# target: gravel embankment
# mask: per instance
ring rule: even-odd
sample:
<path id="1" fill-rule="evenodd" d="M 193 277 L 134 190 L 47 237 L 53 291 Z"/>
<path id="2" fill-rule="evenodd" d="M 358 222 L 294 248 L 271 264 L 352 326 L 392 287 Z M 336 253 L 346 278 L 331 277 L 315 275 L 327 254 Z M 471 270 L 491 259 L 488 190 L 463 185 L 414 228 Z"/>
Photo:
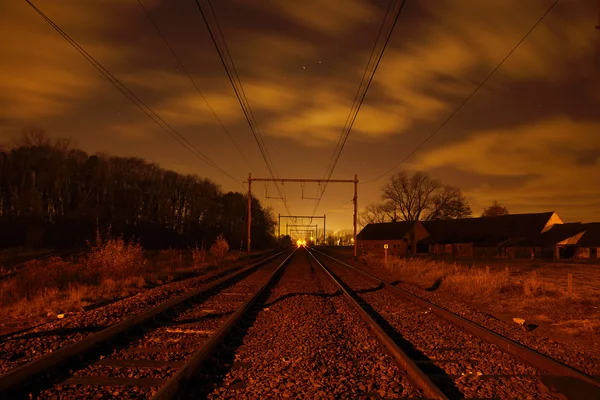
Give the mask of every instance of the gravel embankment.
<path id="1" fill-rule="evenodd" d="M 287 267 L 279 283 L 273 288 L 263 309 L 258 315 L 243 340 L 243 344 L 235 350 L 233 364 L 218 387 L 209 394 L 210 399 L 224 398 L 247 399 L 278 398 L 321 399 L 340 398 L 364 399 L 381 397 L 390 398 L 418 397 L 420 393 L 409 383 L 390 357 L 385 354 L 362 321 L 330 280 L 309 257 L 305 250 L 299 249 L 294 259 Z"/>
<path id="2" fill-rule="evenodd" d="M 4 338 L 0 343 L 0 375 L 36 359 L 44 355 L 124 320 L 129 317 L 142 313 L 164 302 L 209 282 L 221 275 L 223 271 L 215 270 L 199 277 L 184 280 L 167 284 L 142 292 L 130 297 L 94 310 L 84 311 L 60 320 L 40 325 L 30 330 Z M 229 267 L 224 271 L 230 271 L 244 265 L 240 262 Z M 246 265 L 257 262 L 257 260 L 245 261 Z"/>
<path id="3" fill-rule="evenodd" d="M 114 360 L 148 360 L 174 362 L 184 362 L 197 350 L 222 323 L 260 287 L 281 261 L 279 259 L 261 268 L 241 281 L 208 298 L 203 302 L 181 310 L 170 322 L 147 332 L 140 338 L 131 343 L 126 349 L 115 350 L 112 354 L 100 357 L 103 362 Z M 45 390 L 32 398 L 47 399 L 62 399 L 67 398 L 88 399 L 127 398 L 144 399 L 149 398 L 158 391 L 159 387 L 148 387 L 140 388 L 125 386 L 73 385 L 62 383 Z M 73 372 L 74 376 L 80 377 L 97 376 L 120 378 L 139 378 L 168 379 L 177 371 L 177 367 L 130 367 L 99 365 L 94 364 Z M 161 348 L 167 351 L 148 351 L 149 348 Z"/>
<path id="4" fill-rule="evenodd" d="M 399 295 L 355 271 L 351 270 L 321 256 L 326 265 L 378 313 L 415 349 L 423 355 L 418 357 L 429 361 L 421 365 L 432 365 L 452 380 L 455 384 L 441 387 L 450 396 L 457 389 L 464 398 L 537 399 L 552 399 L 563 398 L 549 392 L 538 377 L 539 371 L 516 358 L 500 350 L 497 346 L 489 344 L 439 317 L 426 309 L 407 301 Z"/>
<path id="5" fill-rule="evenodd" d="M 411 284 L 400 282 L 396 286 L 418 296 L 499 334 L 506 337 L 590 375 L 596 376 L 600 375 L 600 356 L 591 354 L 586 349 L 576 345 L 563 343 L 533 332 L 525 331 L 516 324 L 507 323 L 488 314 L 474 309 L 461 302 L 442 295 L 425 290 Z M 388 282 L 393 282 L 397 280 L 390 271 L 358 263 L 337 255 L 331 254 L 345 262 Z"/>

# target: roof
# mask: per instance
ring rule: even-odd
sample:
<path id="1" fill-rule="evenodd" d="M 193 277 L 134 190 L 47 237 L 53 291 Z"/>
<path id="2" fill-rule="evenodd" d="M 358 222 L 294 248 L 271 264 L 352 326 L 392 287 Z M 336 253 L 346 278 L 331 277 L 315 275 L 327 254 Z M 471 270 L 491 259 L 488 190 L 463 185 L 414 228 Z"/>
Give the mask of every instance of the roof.
<path id="1" fill-rule="evenodd" d="M 539 235 L 555 213 L 552 212 L 530 214 L 512 214 L 501 216 L 429 221 L 422 223 L 429 232 L 433 241 L 440 244 L 453 243 L 472 243 L 479 246 L 498 246 L 511 239 L 522 238 Z"/>
<path id="2" fill-rule="evenodd" d="M 583 247 L 600 247 L 600 221 L 595 223 L 588 223 L 582 224 L 586 230 L 584 234 L 577 244 Z"/>
<path id="3" fill-rule="evenodd" d="M 365 226 L 357 236 L 357 240 L 401 240 L 412 230 L 415 224 L 415 221 L 403 221 L 401 222 L 371 223 Z"/>
<path id="4" fill-rule="evenodd" d="M 527 237 L 516 238 L 505 244 L 515 246 L 552 246 L 557 244 L 586 231 L 585 225 L 581 223 L 565 223 L 563 224 L 556 224 L 552 226 L 552 228 L 545 232 Z"/>

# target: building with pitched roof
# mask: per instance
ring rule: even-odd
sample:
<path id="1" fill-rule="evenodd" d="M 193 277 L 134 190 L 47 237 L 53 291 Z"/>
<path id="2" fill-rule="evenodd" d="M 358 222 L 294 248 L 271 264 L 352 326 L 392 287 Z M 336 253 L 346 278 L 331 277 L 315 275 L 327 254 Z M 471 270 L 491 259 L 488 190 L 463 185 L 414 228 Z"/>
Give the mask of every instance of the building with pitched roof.
<path id="1" fill-rule="evenodd" d="M 440 256 L 487 258 L 501 258 L 530 257 L 530 252 L 510 245 L 510 241 L 516 241 L 539 235 L 549 230 L 554 226 L 563 222 L 555 212 L 544 212 L 546 213 L 512 214 L 501 216 L 429 221 L 422 223 L 429 233 L 430 254 Z"/>
<path id="2" fill-rule="evenodd" d="M 429 249 L 427 245 L 423 246 L 422 241 L 430 235 L 420 221 L 405 221 L 401 222 L 375 223 L 366 225 L 357 236 L 358 249 L 361 254 L 370 253 L 384 253 L 384 245 L 388 244 L 388 254 L 395 255 L 404 256 L 408 254 L 414 254 L 414 248 L 419 253 L 428 254 Z"/>
<path id="3" fill-rule="evenodd" d="M 518 253 L 523 254 L 530 254 L 532 258 L 561 259 L 572 258 L 576 255 L 578 243 L 584 234 L 586 230 L 585 224 L 579 223 L 566 223 L 562 224 L 556 224 L 544 232 L 526 237 L 521 237 L 512 239 L 503 246 L 515 248 Z"/>
<path id="4" fill-rule="evenodd" d="M 554 211 L 545 213 L 513 214 L 501 216 L 444 220 L 397 222 L 369 224 L 357 235 L 359 248 L 363 254 L 367 252 L 383 252 L 385 244 L 388 244 L 388 253 L 396 255 L 421 254 L 429 254 L 433 256 L 459 258 L 502 258 L 506 259 L 525 258 L 563 259 L 574 258 L 600 258 L 600 223 L 565 223 Z"/>
<path id="5" fill-rule="evenodd" d="M 576 244 L 575 257 L 580 258 L 587 258 L 596 259 L 600 258 L 600 223 L 596 222 L 597 223 L 588 223 L 582 224 L 585 229 L 585 232 Z"/>

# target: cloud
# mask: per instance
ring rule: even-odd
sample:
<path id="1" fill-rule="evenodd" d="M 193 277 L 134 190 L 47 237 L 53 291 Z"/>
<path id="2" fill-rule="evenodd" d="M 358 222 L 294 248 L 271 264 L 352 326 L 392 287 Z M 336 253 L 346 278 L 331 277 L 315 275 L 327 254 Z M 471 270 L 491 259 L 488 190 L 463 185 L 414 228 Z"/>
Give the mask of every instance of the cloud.
<path id="1" fill-rule="evenodd" d="M 518 3 L 519 13 L 514 12 L 517 3 L 496 0 L 488 2 L 470 1 L 466 4 L 449 1 L 421 4 L 429 16 L 417 25 L 410 21 L 412 9 L 406 9 L 394 34 L 395 39 L 386 51 L 353 130 L 352 138 L 381 139 L 406 133 L 419 124 L 440 120 L 471 92 L 533 25 L 546 10 L 549 4 L 538 2 Z M 269 122 L 264 134 L 293 139 L 309 146 L 327 146 L 336 141 L 347 117 L 356 87 L 363 73 L 368 54 L 367 47 L 357 53 L 361 56 L 349 60 L 335 76 L 319 75 L 320 81 L 300 78 L 289 81 L 281 81 L 282 68 L 292 67 L 285 60 L 317 57 L 314 47 L 299 39 L 279 38 L 268 47 L 262 47 L 270 41 L 262 37 L 261 45 L 245 47 L 249 53 L 269 55 L 265 63 L 257 64 L 264 82 L 259 86 L 296 94 L 281 101 L 263 101 L 261 107 L 276 113 Z M 509 59 L 480 93 L 490 92 L 499 96 L 497 83 L 507 78 L 525 81 L 538 80 L 554 84 L 561 80 L 572 79 L 570 60 L 575 60 L 593 52 L 594 41 L 589 40 L 587 31 L 581 28 L 581 18 L 586 15 L 586 8 L 572 1 L 563 8 L 557 6 Z M 358 19 L 353 11 L 341 15 L 326 28 L 316 19 L 309 19 L 316 15 L 329 16 L 329 6 L 307 2 L 276 2 L 275 8 L 283 8 L 285 14 L 313 29 L 330 33 L 345 29 L 347 35 Z M 350 10 L 358 9 L 357 2 L 350 2 Z M 375 10 L 365 20 L 378 15 Z M 562 21 L 560 14 L 570 17 Z M 338 82 L 343 75 L 344 83 Z M 512 16 L 507 22 L 506 15 Z"/>
<path id="2" fill-rule="evenodd" d="M 329 0 L 325 2 L 320 0 L 287 1 L 273 0 L 262 1 L 261 7 L 267 8 L 273 12 L 288 17 L 293 21 L 307 28 L 312 29 L 321 33 L 331 35 L 343 35 L 354 26 L 377 17 L 378 11 L 373 5 L 366 1 L 360 0 Z"/>
<path id="3" fill-rule="evenodd" d="M 165 96 L 164 101 L 156 100 L 160 103 L 152 108 L 155 112 L 168 122 L 175 126 L 213 125 L 218 126 L 220 125 L 200 95 L 195 91 L 188 91 L 188 93 L 182 93 L 178 96 Z M 229 93 L 209 92 L 204 94 L 210 105 L 222 122 L 227 126 L 243 118 L 243 113 L 235 97 Z"/>
<path id="4" fill-rule="evenodd" d="M 135 142 L 141 140 L 151 140 L 156 138 L 156 134 L 154 133 L 159 128 L 154 125 L 151 121 L 143 121 L 140 123 L 117 123 L 109 126 L 108 131 L 114 133 L 118 136 L 122 138 L 130 140 Z"/>
<path id="5" fill-rule="evenodd" d="M 439 23 L 431 25 L 429 43 L 436 41 L 447 43 L 459 37 L 463 46 L 474 54 L 483 67 L 498 64 L 513 46 L 517 44 L 525 34 L 546 11 L 552 3 L 551 1 L 523 2 L 515 2 L 499 0 L 482 1 L 472 0 L 460 2 L 443 0 L 422 3 Z M 591 2 L 563 1 L 554 8 L 510 57 L 502 67 L 500 74 L 522 79 L 540 79 L 549 80 L 573 77 L 573 68 L 582 67 L 582 63 L 571 63 L 588 55 L 592 55 L 595 44 L 595 34 L 592 29 L 597 18 L 597 6 Z M 587 24 L 591 29 L 582 29 Z"/>
<path id="6" fill-rule="evenodd" d="M 509 187 L 495 187 L 483 184 L 465 191 L 466 195 L 484 204 L 496 200 L 523 208 L 534 209 L 544 206 L 564 204 L 564 209 L 569 213 L 578 212 L 577 207 L 585 206 L 591 208 L 595 206 L 600 195 L 600 186 L 594 183 L 594 177 L 600 176 L 600 162 L 580 162 L 578 156 L 582 149 L 592 149 L 598 146 L 599 122 L 576 121 L 565 117 L 557 117 L 546 121 L 540 121 L 509 129 L 474 132 L 466 139 L 458 143 L 424 153 L 412 164 L 415 168 L 428 170 L 436 168 L 452 168 L 470 173 L 518 179 L 526 173 L 530 176 L 520 184 Z"/>
<path id="7" fill-rule="evenodd" d="M 0 63 L 0 101 L 3 105 L 3 113 L 17 119 L 35 119 L 67 114 L 75 109 L 82 100 L 104 95 L 108 83 L 102 82 L 104 78 L 77 53 L 75 49 L 56 32 L 24 2 L 4 2 L 0 14 L 0 36 L 13 39 L 3 41 L 1 49 L 3 54 Z M 41 2 L 40 9 L 60 23 L 65 31 L 72 34 L 75 39 L 93 55 L 104 62 L 112 63 L 125 59 L 133 53 L 128 47 L 119 45 L 106 45 L 93 36 L 97 32 L 110 26 L 110 11 L 100 5 L 85 7 L 62 7 L 55 4 Z"/>

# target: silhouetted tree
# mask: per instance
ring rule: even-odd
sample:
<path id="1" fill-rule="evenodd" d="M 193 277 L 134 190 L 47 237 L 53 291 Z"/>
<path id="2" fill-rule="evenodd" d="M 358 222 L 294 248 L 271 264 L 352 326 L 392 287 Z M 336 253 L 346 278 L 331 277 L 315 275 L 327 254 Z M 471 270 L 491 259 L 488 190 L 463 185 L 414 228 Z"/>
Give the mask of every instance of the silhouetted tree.
<path id="1" fill-rule="evenodd" d="M 416 172 L 411 176 L 405 172 L 401 172 L 391 177 L 389 182 L 382 189 L 382 200 L 394 206 L 399 220 L 412 221 L 419 220 L 452 219 L 469 217 L 472 213 L 467 201 L 459 189 L 447 185 L 443 186 L 440 181 L 433 179 L 423 172 Z"/>
<path id="2" fill-rule="evenodd" d="M 221 232 L 234 249 L 248 239 L 244 236 L 247 212 L 245 195 L 231 192 L 224 194 L 214 182 L 192 175 L 185 175 L 163 169 L 140 158 L 127 157 L 114 157 L 102 154 L 90 155 L 78 149 L 70 149 L 68 140 L 49 140 L 41 129 L 29 128 L 0 153 L 0 247 L 27 245 L 34 247 L 44 245 L 62 247 L 84 245 L 86 240 L 92 238 L 97 227 L 103 231 L 110 225 L 114 234 L 124 235 L 125 240 L 134 236 L 147 248 L 176 247 L 188 247 L 200 242 L 210 246 Z M 273 245 L 275 220 L 270 209 L 263 207 L 257 199 L 252 199 L 253 247 L 259 248 Z"/>
<path id="3" fill-rule="evenodd" d="M 392 221 L 396 219 L 396 213 L 394 205 L 392 202 L 384 202 L 386 203 L 377 204 L 373 203 L 368 205 L 362 210 L 358 214 L 358 225 L 360 229 L 370 223 L 379 223 L 388 222 Z"/>
<path id="4" fill-rule="evenodd" d="M 485 209 L 481 216 L 482 217 L 500 216 L 504 215 L 508 215 L 509 213 L 508 209 L 506 207 L 502 206 L 496 201 L 494 200 L 493 204 L 489 207 Z"/>

